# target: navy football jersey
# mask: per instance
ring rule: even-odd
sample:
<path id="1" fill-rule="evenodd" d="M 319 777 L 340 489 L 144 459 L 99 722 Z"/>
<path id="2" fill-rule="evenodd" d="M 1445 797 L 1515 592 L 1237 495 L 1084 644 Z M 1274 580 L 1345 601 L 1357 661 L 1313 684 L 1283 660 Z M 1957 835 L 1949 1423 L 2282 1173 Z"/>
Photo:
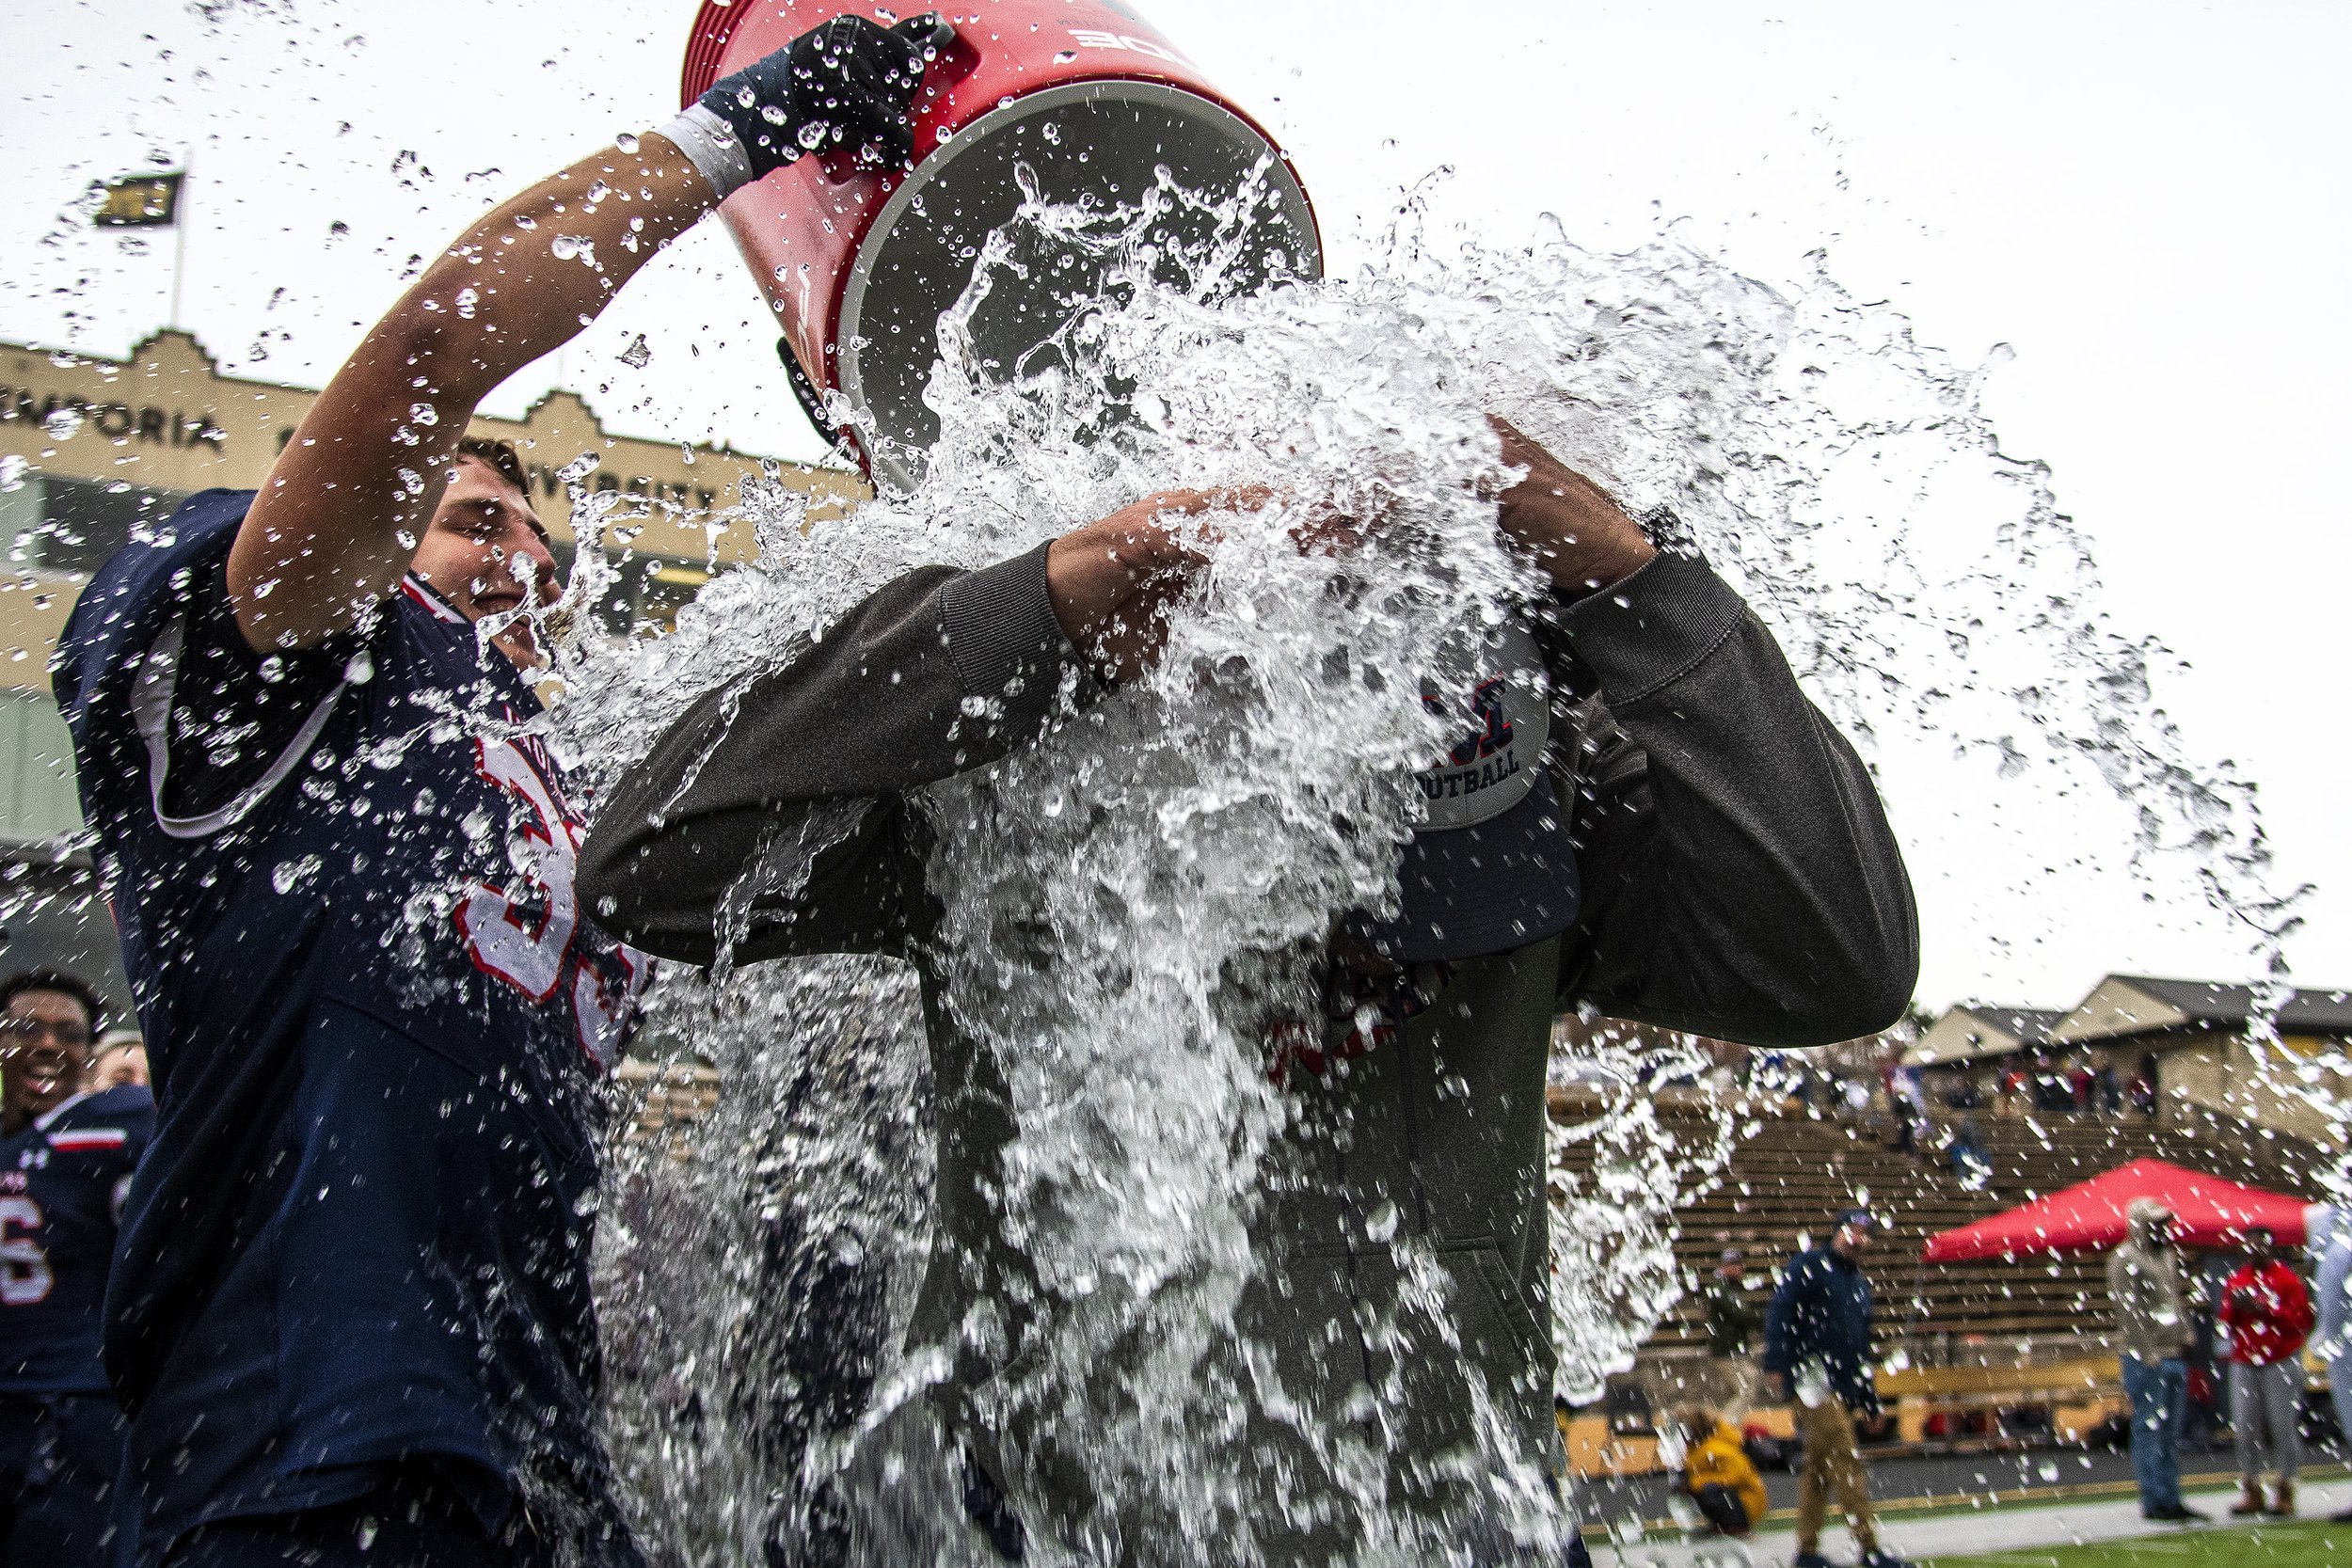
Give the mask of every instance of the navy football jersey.
<path id="1" fill-rule="evenodd" d="M 600 933 L 573 894 L 580 820 L 537 730 L 541 710 L 516 670 L 414 575 L 350 635 L 306 654 L 255 657 L 235 634 L 223 564 L 251 493 L 204 492 L 102 567 L 68 620 L 55 676 L 150 1053 L 159 1125 L 130 1195 L 106 1312 L 105 1364 L 133 1421 L 121 1519 L 144 1562 L 203 1520 L 349 1501 L 393 1463 L 441 1463 L 494 1525 L 521 1497 L 539 1523 L 626 1555 L 594 1426 L 599 1369 L 587 1268 L 597 1170 L 589 1124 L 597 1086 L 628 1027 L 651 961 Z"/>
<path id="2" fill-rule="evenodd" d="M 69 1100 L 0 1142 L 0 1396 L 105 1392 L 107 1386 L 101 1355 L 101 1311 L 117 1239 L 118 1220 L 133 1173 L 148 1145 L 154 1122 L 153 1101 L 145 1087 L 122 1086 Z"/>

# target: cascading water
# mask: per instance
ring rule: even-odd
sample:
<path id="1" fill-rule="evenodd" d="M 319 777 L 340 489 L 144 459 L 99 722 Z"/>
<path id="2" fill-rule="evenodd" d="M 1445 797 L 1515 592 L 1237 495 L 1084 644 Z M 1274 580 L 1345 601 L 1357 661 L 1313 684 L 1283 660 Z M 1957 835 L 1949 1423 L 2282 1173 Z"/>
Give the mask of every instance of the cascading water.
<path id="1" fill-rule="evenodd" d="M 2190 848 L 2212 895 L 2280 926 L 2248 786 L 2193 765 L 2148 702 L 2144 651 L 2101 627 L 2087 553 L 2054 506 L 2042 469 L 2000 455 L 1965 377 L 1823 279 L 1791 298 L 1674 245 L 1600 257 L 1552 235 L 1522 250 L 1430 243 L 1402 222 L 1377 262 L 1350 279 L 1225 298 L 1222 253 L 1175 257 L 1142 245 L 1152 216 L 1032 207 L 979 258 L 973 293 L 945 319 L 930 400 L 944 429 L 920 488 L 808 532 L 789 492 L 755 486 L 731 522 L 757 536 L 757 562 L 711 584 L 668 637 L 611 648 L 573 632 L 557 657 L 568 694 L 548 721 L 577 777 L 610 778 L 692 699 L 790 654 L 882 582 L 917 564 L 989 564 L 1163 487 L 1260 483 L 1270 499 L 1200 520 L 1210 565 L 1175 614 L 1159 668 L 1007 761 L 925 791 L 948 1008 L 1000 1058 L 1018 1131 L 997 1202 L 1036 1273 L 1022 1301 L 1039 1348 L 988 1394 L 1034 1561 L 1286 1562 L 1309 1520 L 1342 1517 L 1352 1561 L 1432 1562 L 1501 1540 L 1553 1542 L 1569 1516 L 1486 1418 L 1479 1456 L 1374 1452 L 1359 1423 L 1292 1398 L 1247 1331 L 1255 1268 L 1245 1232 L 1270 1153 L 1287 1137 L 1328 1134 L 1265 1071 L 1269 1022 L 1311 1007 L 1310 965 L 1336 911 L 1390 900 L 1414 771 L 1436 739 L 1417 683 L 1450 630 L 1502 617 L 1534 582 L 1497 541 L 1491 495 L 1509 478 L 1483 416 L 1499 412 L 1638 510 L 1661 507 L 1746 595 L 1850 734 L 1924 728 L 2026 765 L 2030 725 L 2060 768 L 2087 760 L 2137 809 L 2144 848 Z M 665 1143 L 619 1152 L 601 1260 L 614 1373 L 613 1444 L 659 1562 L 730 1564 L 846 1528 L 861 1561 L 991 1560 L 946 1464 L 902 1417 L 948 1369 L 944 1342 L 904 1339 L 928 1235 L 924 1028 L 908 973 L 889 959 L 835 958 L 720 968 L 660 997 L 654 1026 L 719 1068 L 725 1094 L 679 1158 Z M 1630 1089 L 1581 1135 L 1608 1143 L 1606 1175 L 1556 1195 L 1553 1290 L 1564 1387 L 1588 1396 L 1674 1302 L 1670 1206 L 1723 1166 L 1732 1129 L 1677 1147 Z M 1069 252 L 1109 273 L 1103 297 L 1010 385 L 966 364 L 960 325 L 997 268 L 1043 266 Z M 1398 1241 L 1407 1307 L 1375 1331 L 1489 1400 L 1447 1334 L 1442 1275 Z M 869 1392 L 846 1402 L 811 1370 L 810 1302 L 823 1323 L 882 1323 Z M 1419 1457 L 1489 1478 L 1436 1524 L 1385 1505 L 1390 1465 Z M 621 497 L 575 497 L 582 568 L 566 603 L 596 602 L 598 530 L 626 526 Z M 1023 1490 L 1054 1468 L 1085 1475 L 1088 1497 L 1049 1517 Z M 1274 1477 L 1251 1468 L 1248 1434 L 1274 1428 L 1305 1461 Z M 793 844 L 753 875 L 787 879 L 814 844 Z"/>

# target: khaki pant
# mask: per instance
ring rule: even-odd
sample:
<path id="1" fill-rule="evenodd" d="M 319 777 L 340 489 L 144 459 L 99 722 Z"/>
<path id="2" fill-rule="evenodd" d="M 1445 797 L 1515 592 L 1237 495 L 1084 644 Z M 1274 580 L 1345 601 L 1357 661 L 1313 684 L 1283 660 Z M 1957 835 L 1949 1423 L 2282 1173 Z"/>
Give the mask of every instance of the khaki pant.
<path id="1" fill-rule="evenodd" d="M 1867 1477 L 1856 1450 L 1851 1415 L 1836 1398 L 1825 1395 L 1818 1406 L 1797 1402 L 1794 1407 L 1803 1450 L 1795 1534 L 1796 1550 L 1801 1554 L 1817 1550 L 1831 1490 L 1835 1490 L 1854 1540 L 1865 1552 L 1877 1548 L 1874 1511 L 1868 1495 Z"/>

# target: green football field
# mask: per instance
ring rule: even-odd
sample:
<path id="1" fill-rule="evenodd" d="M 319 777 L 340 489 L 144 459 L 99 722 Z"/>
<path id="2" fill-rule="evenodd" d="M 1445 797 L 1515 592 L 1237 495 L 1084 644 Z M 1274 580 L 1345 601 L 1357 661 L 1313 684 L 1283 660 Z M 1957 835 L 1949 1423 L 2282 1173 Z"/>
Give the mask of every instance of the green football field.
<path id="1" fill-rule="evenodd" d="M 2318 1568 L 2352 1564 L 2352 1526 L 2312 1521 L 2279 1526 L 2189 1531 L 2155 1537 L 2080 1546 L 2032 1547 L 1985 1555 L 1938 1556 L 1926 1560 L 1935 1568 Z"/>

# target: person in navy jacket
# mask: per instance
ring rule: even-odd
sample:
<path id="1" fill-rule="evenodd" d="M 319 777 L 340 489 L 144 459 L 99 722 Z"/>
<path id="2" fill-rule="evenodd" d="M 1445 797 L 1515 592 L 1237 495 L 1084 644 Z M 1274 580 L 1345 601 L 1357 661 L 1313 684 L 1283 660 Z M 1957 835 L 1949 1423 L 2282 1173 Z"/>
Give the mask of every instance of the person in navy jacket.
<path id="1" fill-rule="evenodd" d="M 1842 1212 L 1830 1244 L 1801 1251 L 1787 1266 L 1766 1315 L 1763 1370 L 1778 1382 L 1783 1398 L 1793 1398 L 1803 1451 L 1794 1568 L 1829 1568 L 1818 1544 L 1832 1490 L 1861 1549 L 1863 1568 L 1904 1568 L 1900 1560 L 1880 1546 L 1867 1477 L 1855 1447 L 1853 1416 L 1879 1412 L 1872 1345 L 1874 1300 L 1859 1261 L 1877 1226 L 1867 1209 Z"/>
<path id="2" fill-rule="evenodd" d="M 29 971 L 0 984 L 0 1568 L 97 1568 L 108 1560 L 109 1498 L 123 1453 L 123 1425 L 104 1376 L 101 1352 L 101 1315 L 123 1199 L 153 1129 L 153 1101 L 144 1086 L 83 1089 L 91 1040 L 103 1017 L 103 1002 L 87 984 L 68 974 Z"/>

